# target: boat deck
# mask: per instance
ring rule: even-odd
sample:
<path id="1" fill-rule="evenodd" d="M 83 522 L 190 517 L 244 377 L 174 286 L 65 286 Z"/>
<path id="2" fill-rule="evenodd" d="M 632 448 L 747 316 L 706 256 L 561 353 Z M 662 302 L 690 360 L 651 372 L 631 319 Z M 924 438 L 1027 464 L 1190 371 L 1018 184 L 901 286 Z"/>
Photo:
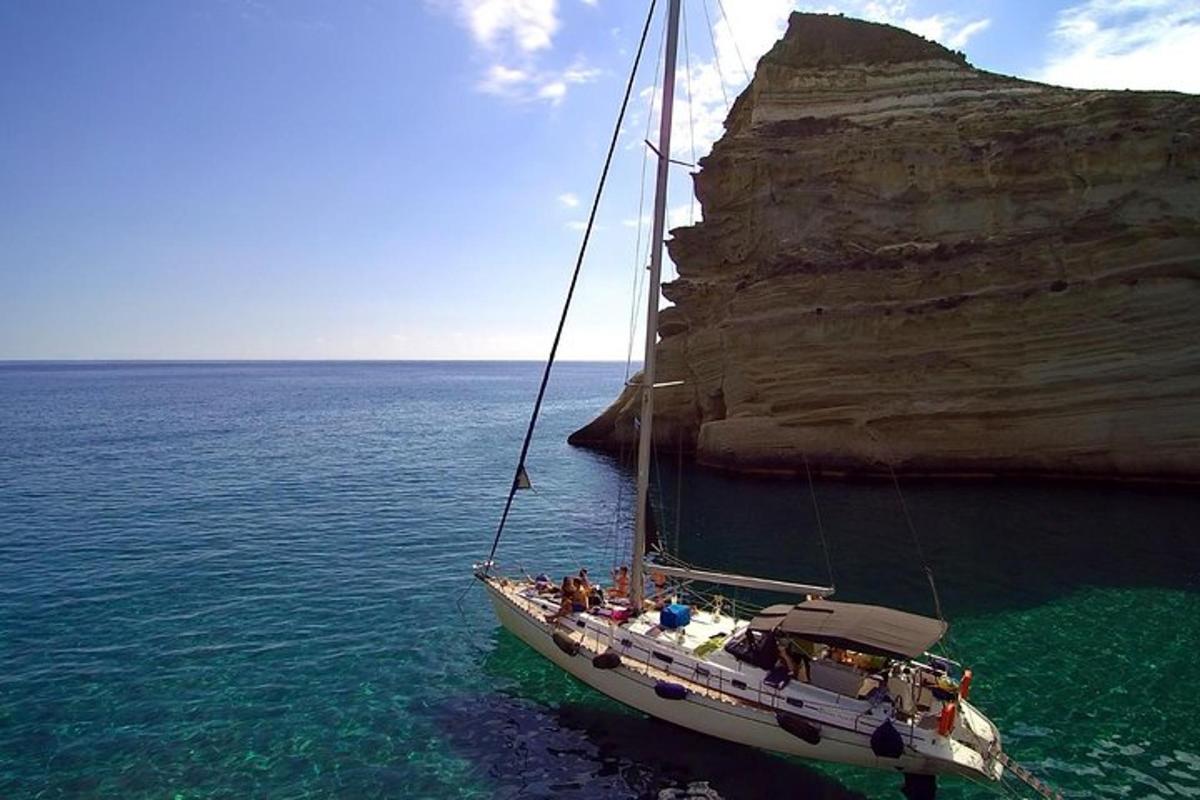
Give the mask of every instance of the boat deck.
<path id="1" fill-rule="evenodd" d="M 673 629 L 664 628 L 658 623 L 657 614 L 644 614 L 641 618 L 625 623 L 628 628 L 651 639 L 666 641 L 678 648 L 692 653 L 707 648 L 711 657 L 736 633 L 744 629 L 748 623 L 723 614 L 719 615 L 706 611 L 696 611 L 692 613 L 690 622 L 686 627 Z"/>

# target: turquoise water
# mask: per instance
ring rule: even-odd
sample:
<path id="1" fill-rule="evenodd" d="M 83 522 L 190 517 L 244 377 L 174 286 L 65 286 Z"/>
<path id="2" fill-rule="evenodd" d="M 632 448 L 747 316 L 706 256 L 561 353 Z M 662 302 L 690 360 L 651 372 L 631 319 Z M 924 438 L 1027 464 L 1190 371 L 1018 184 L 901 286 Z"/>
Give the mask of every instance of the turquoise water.
<path id="1" fill-rule="evenodd" d="M 538 376 L 537 364 L 400 364 L 0 365 L 0 797 L 656 797 L 708 790 L 710 797 L 899 797 L 895 776 L 786 760 L 702 737 L 632 714 L 560 673 L 499 629 L 467 572 L 487 551 Z M 1012 753 L 1075 797 L 1200 798 L 1200 736 L 1195 721 L 1200 673 L 1200 500 L 1192 491 L 1102 487 L 915 484 L 905 491 L 953 630 L 953 652 L 976 669 L 974 698 L 1003 726 Z M 621 364 L 570 364 L 558 370 L 529 467 L 537 492 L 523 494 L 500 554 L 505 565 L 563 572 L 585 562 L 604 571 L 622 550 L 630 477 L 612 458 L 566 447 L 564 435 L 613 398 L 624 376 Z M 825 577 L 806 486 L 794 482 L 733 479 L 665 462 L 660 467 L 668 537 L 686 557 L 719 566 L 810 580 Z M 930 611 L 930 596 L 888 486 L 824 482 L 817 487 L 840 595 Z M 967 783 L 943 782 L 942 798 L 991 796 Z"/>

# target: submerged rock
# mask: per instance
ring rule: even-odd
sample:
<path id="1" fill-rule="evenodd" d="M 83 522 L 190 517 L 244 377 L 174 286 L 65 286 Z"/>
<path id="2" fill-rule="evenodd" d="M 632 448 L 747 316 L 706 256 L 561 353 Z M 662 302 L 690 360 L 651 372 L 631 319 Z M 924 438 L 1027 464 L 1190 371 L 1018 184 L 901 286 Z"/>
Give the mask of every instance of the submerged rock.
<path id="1" fill-rule="evenodd" d="M 1200 97 L 1170 92 L 1084 91 L 1049 86 L 976 70 L 961 55 L 897 28 L 832 16 L 795 13 L 786 35 L 762 60 L 694 181 L 704 221 L 675 231 L 669 246 L 681 277 L 663 289 L 674 305 L 661 315 L 658 380 L 687 382 L 656 393 L 656 439 L 663 446 L 693 451 L 703 464 L 742 470 L 802 469 L 805 458 L 823 472 L 877 472 L 884 463 L 911 474 L 1039 474 L 1194 479 L 1200 477 Z M 635 394 L 628 389 L 605 413 L 571 437 L 572 443 L 615 449 L 634 443 Z"/>

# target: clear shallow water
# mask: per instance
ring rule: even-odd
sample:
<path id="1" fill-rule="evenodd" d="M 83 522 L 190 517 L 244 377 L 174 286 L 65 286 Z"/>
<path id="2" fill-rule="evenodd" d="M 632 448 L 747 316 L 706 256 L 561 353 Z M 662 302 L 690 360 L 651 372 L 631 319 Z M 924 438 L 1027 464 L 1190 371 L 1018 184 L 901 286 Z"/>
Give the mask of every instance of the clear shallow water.
<path id="1" fill-rule="evenodd" d="M 0 365 L 0 797 L 636 797 L 689 788 L 722 797 L 897 797 L 895 776 L 790 761 L 708 739 L 635 715 L 566 677 L 500 630 L 466 574 L 486 553 L 539 374 L 533 364 Z M 1002 725 L 1014 755 L 1077 797 L 1200 797 L 1200 743 L 1194 687 L 1200 684 L 1200 498 L 1184 490 L 922 484 L 905 492 L 954 628 L 953 651 L 976 669 L 975 699 Z M 506 563 L 563 572 L 585 561 L 602 572 L 620 550 L 629 476 L 608 458 L 565 446 L 565 435 L 615 396 L 624 367 L 574 364 L 559 368 L 529 467 L 538 492 L 523 494 L 500 554 Z M 824 576 L 806 485 L 730 478 L 662 465 L 669 530 L 677 500 L 689 532 L 677 547 L 695 561 L 801 579 Z M 841 596 L 929 610 L 929 596 L 888 486 L 821 483 L 818 489 Z M 982 788 L 946 781 L 942 798 L 989 797 Z"/>

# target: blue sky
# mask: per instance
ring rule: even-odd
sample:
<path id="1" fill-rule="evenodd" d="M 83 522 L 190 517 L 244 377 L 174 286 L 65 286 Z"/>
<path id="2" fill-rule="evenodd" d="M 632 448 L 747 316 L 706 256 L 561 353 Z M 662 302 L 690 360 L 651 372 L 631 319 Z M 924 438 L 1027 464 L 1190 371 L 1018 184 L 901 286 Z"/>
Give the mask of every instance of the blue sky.
<path id="1" fill-rule="evenodd" d="M 646 5 L 632 0 L 412 0 L 348 2 L 249 0 L 108 3 L 14 0 L 0 5 L 0 358 L 544 358 Z M 785 0 L 723 0 L 728 20 L 707 0 L 716 35 L 705 26 L 703 0 L 686 0 L 694 102 L 676 125 L 676 152 L 690 161 L 690 130 L 695 129 L 701 154 L 719 131 L 726 91 L 732 98 L 743 83 L 736 53 L 751 63 L 776 38 L 790 9 L 840 11 L 907 27 L 961 50 L 979 67 L 1068 85 L 1200 91 L 1200 0 L 1140 0 L 790 3 Z M 634 274 L 640 180 L 653 52 L 625 133 L 562 352 L 567 358 L 625 358 Z M 677 224 L 689 218 L 686 173 L 675 175 L 671 212 Z"/>

